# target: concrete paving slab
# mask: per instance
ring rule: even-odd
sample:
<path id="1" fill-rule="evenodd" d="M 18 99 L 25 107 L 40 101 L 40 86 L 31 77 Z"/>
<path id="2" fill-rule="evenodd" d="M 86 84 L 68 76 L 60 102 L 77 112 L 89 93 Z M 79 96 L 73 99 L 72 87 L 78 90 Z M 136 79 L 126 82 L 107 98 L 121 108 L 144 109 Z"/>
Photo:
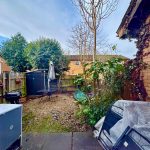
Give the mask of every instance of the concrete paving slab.
<path id="1" fill-rule="evenodd" d="M 91 132 L 76 132 L 74 133 L 73 134 L 73 143 L 72 150 L 102 150 L 102 149 L 99 144 L 95 138 L 93 138 L 93 136 Z"/>
<path id="2" fill-rule="evenodd" d="M 73 133 L 52 133 L 50 134 L 28 134 L 23 136 L 23 148 L 21 149 L 26 150 L 71 150 L 72 134 Z"/>
<path id="3" fill-rule="evenodd" d="M 23 135 L 23 150 L 102 150 L 102 149 L 97 141 L 93 136 L 91 132 L 75 132 L 73 133 L 59 133 L 41 134 L 27 134 Z"/>

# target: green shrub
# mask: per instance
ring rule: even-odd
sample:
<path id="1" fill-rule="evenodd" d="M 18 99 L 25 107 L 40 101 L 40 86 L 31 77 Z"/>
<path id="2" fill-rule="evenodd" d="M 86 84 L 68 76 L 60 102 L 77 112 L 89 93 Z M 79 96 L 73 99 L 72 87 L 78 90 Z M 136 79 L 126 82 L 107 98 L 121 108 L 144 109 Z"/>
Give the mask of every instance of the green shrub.
<path id="1" fill-rule="evenodd" d="M 80 85 L 80 89 L 82 90 L 88 88 L 89 85 L 90 89 L 90 90 L 96 88 L 96 92 L 94 96 L 90 98 L 89 97 L 89 101 L 85 103 L 81 103 L 82 106 L 78 114 L 81 116 L 83 116 L 88 124 L 92 126 L 102 117 L 105 115 L 108 110 L 108 109 L 112 103 L 113 103 L 118 99 L 120 98 L 121 93 L 124 82 L 123 77 L 124 69 L 124 65 L 121 59 L 118 59 L 114 58 L 110 60 L 107 60 L 109 61 L 103 63 L 101 62 L 94 62 L 92 63 L 90 68 L 86 70 L 84 75 L 78 76 L 75 81 L 76 84 Z M 87 78 L 85 79 L 82 77 L 86 76 Z M 95 82 L 95 86 L 97 87 L 92 86 L 94 85 L 93 82 Z"/>
<path id="2" fill-rule="evenodd" d="M 84 74 L 80 75 L 78 75 L 73 79 L 73 83 L 77 88 L 86 93 L 87 93 L 91 92 L 93 87 L 92 86 L 90 82 L 89 84 L 89 81 L 84 78 Z"/>
<path id="3" fill-rule="evenodd" d="M 88 103 L 84 103 L 84 105 L 82 102 L 82 106 L 79 112 L 80 116 L 82 116 L 83 115 L 86 121 L 86 123 L 92 126 L 95 125 L 96 122 L 101 118 L 106 115 L 108 109 L 112 104 L 113 103 L 116 101 L 116 97 L 114 96 L 110 93 L 103 91 L 100 96 L 91 98 L 91 99 Z"/>

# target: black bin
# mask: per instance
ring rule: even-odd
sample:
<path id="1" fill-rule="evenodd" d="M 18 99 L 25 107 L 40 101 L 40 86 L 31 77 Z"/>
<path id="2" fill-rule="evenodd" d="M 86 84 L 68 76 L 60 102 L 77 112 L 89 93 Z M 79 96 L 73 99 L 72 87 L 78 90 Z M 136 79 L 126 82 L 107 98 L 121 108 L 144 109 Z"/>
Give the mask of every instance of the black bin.
<path id="1" fill-rule="evenodd" d="M 9 92 L 5 94 L 5 98 L 7 102 L 8 101 L 12 104 L 20 104 L 20 102 L 21 92 Z"/>

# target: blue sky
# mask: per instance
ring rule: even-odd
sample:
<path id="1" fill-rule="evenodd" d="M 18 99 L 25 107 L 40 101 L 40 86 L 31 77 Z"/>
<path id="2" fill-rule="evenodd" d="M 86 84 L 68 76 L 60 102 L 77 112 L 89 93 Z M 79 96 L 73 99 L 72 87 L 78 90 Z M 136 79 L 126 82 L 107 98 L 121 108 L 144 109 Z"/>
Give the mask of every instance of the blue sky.
<path id="1" fill-rule="evenodd" d="M 54 38 L 58 40 L 61 44 L 64 51 L 68 52 L 69 48 L 68 40 L 71 33 L 72 27 L 79 23 L 80 19 L 80 15 L 78 11 L 73 4 L 71 0 L 15 0 L 0 0 L 0 36 L 8 37 L 9 38 L 17 32 L 21 32 L 24 37 L 29 41 L 34 40 L 40 37 L 45 37 Z M 127 40 L 119 40 L 116 36 L 117 27 L 118 28 L 122 18 L 126 11 L 129 5 L 130 0 L 120 0 L 119 4 L 116 11 L 108 18 L 102 22 L 101 26 L 101 30 L 102 34 L 107 40 L 111 44 L 117 44 L 118 54 L 120 54 L 132 58 L 134 54 L 135 54 L 137 50 L 134 42 L 130 42 Z"/>
<path id="2" fill-rule="evenodd" d="M 1 36 L 0 37 L 0 45 L 4 42 L 8 40 L 8 38 Z"/>

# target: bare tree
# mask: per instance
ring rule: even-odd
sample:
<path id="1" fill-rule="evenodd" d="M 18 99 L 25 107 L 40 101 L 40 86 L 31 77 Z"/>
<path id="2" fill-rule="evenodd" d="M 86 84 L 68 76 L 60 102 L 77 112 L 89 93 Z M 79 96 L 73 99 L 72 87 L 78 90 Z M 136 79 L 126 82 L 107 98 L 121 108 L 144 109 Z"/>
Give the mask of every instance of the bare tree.
<path id="1" fill-rule="evenodd" d="M 88 28 L 87 28 L 85 24 L 81 23 L 82 24 L 77 25 L 72 29 L 72 33 L 70 38 L 69 40 L 69 44 L 71 48 L 77 52 L 78 52 L 79 56 L 80 56 L 80 60 L 82 65 L 86 62 L 87 58 L 87 56 L 92 54 L 93 44 L 93 37 L 90 32 Z"/>
<path id="2" fill-rule="evenodd" d="M 97 54 L 108 55 L 117 55 L 118 51 L 117 48 L 117 44 L 110 43 L 108 40 L 103 40 L 103 41 L 99 43 L 97 43 L 101 46 L 99 47 L 100 51 L 97 51 Z"/>
<path id="3" fill-rule="evenodd" d="M 100 25 L 101 21 L 109 16 L 116 8 L 118 1 L 119 0 L 74 0 L 75 4 L 79 7 L 81 14 L 85 22 L 89 28 L 92 33 L 93 33 L 94 40 L 93 57 L 93 61 L 97 60 L 96 59 L 96 53 L 97 37 L 97 31 Z"/>

